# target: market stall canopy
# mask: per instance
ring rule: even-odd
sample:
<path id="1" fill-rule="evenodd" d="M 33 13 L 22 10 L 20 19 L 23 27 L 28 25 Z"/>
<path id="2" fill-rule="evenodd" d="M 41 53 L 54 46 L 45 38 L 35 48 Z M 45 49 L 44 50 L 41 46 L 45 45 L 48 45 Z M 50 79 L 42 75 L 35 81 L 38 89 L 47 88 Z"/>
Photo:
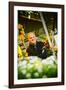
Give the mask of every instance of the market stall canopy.
<path id="1" fill-rule="evenodd" d="M 35 30 L 43 28 L 42 27 L 42 22 L 40 16 L 40 12 L 34 11 L 18 11 L 18 23 L 20 23 L 24 25 L 25 27 L 26 32 L 29 32 L 31 30 Z M 57 29 L 57 13 L 55 12 L 42 12 L 43 16 L 45 20 L 46 26 L 47 24 L 48 32 L 50 32 L 50 30 L 56 31 L 55 30 L 56 27 Z M 32 27 L 32 28 L 31 29 L 31 27 Z"/>

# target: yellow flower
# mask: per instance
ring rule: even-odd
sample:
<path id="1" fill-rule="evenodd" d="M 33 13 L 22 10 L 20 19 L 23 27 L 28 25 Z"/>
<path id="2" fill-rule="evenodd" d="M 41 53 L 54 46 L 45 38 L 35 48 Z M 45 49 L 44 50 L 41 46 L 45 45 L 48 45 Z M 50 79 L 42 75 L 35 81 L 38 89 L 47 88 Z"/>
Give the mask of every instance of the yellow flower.
<path id="1" fill-rule="evenodd" d="M 23 58 L 22 51 L 19 45 L 18 46 L 18 59 L 20 62 Z"/>
<path id="2" fill-rule="evenodd" d="M 20 41 L 24 41 L 24 38 L 26 38 L 22 35 L 18 35 L 18 40 Z"/>

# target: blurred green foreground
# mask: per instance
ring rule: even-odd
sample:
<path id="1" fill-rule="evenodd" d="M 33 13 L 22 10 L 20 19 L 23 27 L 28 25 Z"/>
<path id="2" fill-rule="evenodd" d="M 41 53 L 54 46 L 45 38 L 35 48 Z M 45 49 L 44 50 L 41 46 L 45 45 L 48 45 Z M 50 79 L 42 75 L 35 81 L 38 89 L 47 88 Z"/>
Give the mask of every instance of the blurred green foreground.
<path id="1" fill-rule="evenodd" d="M 58 68 L 57 61 L 56 59 L 55 61 L 53 56 L 51 56 L 43 60 L 39 59 L 41 58 L 35 57 L 31 56 L 33 57 L 28 58 L 30 59 L 29 62 L 25 60 L 24 60 L 18 64 L 18 79 L 32 79 L 36 78 L 34 79 L 39 78 L 53 78 L 57 77 L 58 71 L 57 66 Z"/>

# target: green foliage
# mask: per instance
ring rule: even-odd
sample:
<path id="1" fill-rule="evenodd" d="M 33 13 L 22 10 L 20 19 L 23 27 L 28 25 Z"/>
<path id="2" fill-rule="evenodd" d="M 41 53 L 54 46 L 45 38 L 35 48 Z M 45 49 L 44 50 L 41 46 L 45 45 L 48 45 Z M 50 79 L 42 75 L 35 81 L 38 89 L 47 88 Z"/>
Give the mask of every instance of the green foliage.
<path id="1" fill-rule="evenodd" d="M 50 78 L 57 77 L 57 64 L 51 63 L 52 64 L 48 63 L 50 64 L 46 63 L 48 62 L 47 60 L 44 64 L 41 60 L 37 59 L 33 61 L 28 62 L 30 63 L 25 63 L 25 61 L 21 61 L 23 62 L 19 65 L 18 66 L 18 79 L 30 79 L 31 78 L 33 79 L 36 78 L 34 79 L 39 78 Z"/>

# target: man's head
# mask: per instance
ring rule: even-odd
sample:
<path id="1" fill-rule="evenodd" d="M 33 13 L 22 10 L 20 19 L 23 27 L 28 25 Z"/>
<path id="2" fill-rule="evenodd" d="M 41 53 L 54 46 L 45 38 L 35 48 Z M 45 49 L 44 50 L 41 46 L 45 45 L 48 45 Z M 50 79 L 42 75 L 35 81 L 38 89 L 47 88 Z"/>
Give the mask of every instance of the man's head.
<path id="1" fill-rule="evenodd" d="M 28 38 L 29 44 L 36 44 L 36 37 L 34 32 L 30 32 L 29 34 L 28 32 Z"/>

